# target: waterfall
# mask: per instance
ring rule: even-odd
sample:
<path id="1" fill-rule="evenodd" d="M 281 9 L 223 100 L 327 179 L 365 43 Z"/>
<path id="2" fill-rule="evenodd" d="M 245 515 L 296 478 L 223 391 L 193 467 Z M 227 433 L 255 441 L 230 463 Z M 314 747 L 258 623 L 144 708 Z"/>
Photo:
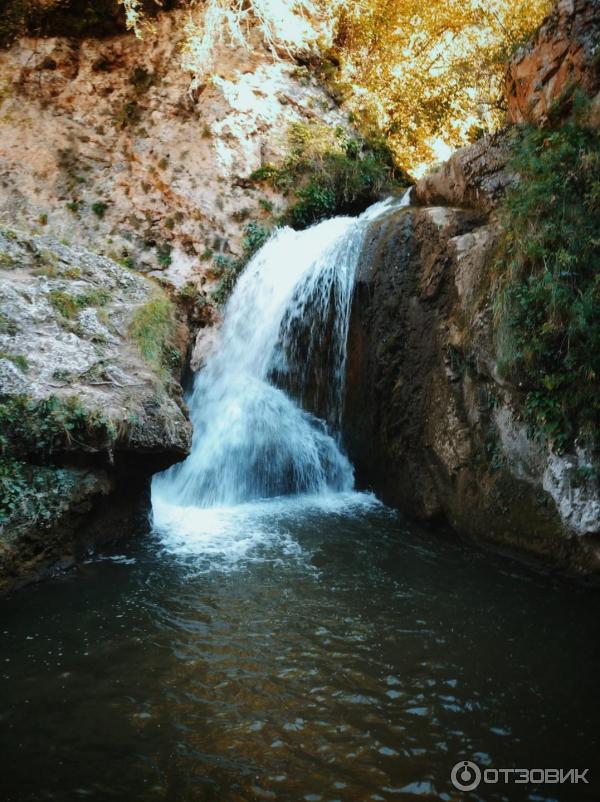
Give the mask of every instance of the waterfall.
<path id="1" fill-rule="evenodd" d="M 337 217 L 300 232 L 287 228 L 279 229 L 246 266 L 225 308 L 223 323 L 215 346 L 204 368 L 196 375 L 189 406 L 194 432 L 191 455 L 182 463 L 154 477 L 152 491 L 155 522 L 159 527 L 167 509 L 228 507 L 265 498 L 303 494 L 318 495 L 353 489 L 353 468 L 344 453 L 339 438 L 343 406 L 347 335 L 356 268 L 369 222 L 406 202 L 406 197 L 401 202 L 388 200 L 374 205 L 358 218 Z"/>

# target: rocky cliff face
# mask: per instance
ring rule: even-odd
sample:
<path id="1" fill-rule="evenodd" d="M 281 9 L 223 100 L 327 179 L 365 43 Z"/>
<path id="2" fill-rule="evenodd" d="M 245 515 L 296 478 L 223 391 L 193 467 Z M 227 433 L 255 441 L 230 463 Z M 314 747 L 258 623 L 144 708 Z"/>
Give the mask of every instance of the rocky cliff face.
<path id="1" fill-rule="evenodd" d="M 247 177 L 266 162 L 277 162 L 286 148 L 286 133 L 291 123 L 317 120 L 334 125 L 348 123 L 324 89 L 289 59 L 276 60 L 257 36 L 249 49 L 222 47 L 213 54 L 217 69 L 206 83 L 192 87 L 191 74 L 181 68 L 182 12 L 159 13 L 153 33 L 148 32 L 141 41 L 129 33 L 99 38 L 22 38 L 0 54 L 0 216 L 21 228 L 64 238 L 110 256 L 129 259 L 138 270 L 155 275 L 180 288 L 189 279 L 203 289 L 211 285 L 208 267 L 211 254 L 239 254 L 245 219 L 268 220 L 272 203 L 276 213 L 286 203 L 280 192 L 252 186 Z"/>
<path id="2" fill-rule="evenodd" d="M 373 226 L 365 246 L 357 279 L 348 346 L 348 376 L 344 435 L 348 450 L 355 464 L 359 485 L 372 488 L 386 501 L 420 520 L 447 520 L 458 533 L 546 559 L 549 564 L 567 566 L 576 572 L 600 571 L 600 498 L 596 487 L 575 482 L 573 469 L 589 465 L 589 456 L 582 452 L 558 456 L 530 438 L 519 413 L 519 388 L 506 383 L 499 375 L 497 348 L 492 330 L 493 302 L 489 277 L 500 227 L 475 211 L 444 207 L 404 210 Z"/>
<path id="3" fill-rule="evenodd" d="M 534 39 L 517 53 L 508 65 L 506 75 L 506 92 L 509 120 L 514 123 L 526 121 L 544 124 L 555 105 L 561 102 L 576 86 L 582 89 L 591 97 L 596 97 L 596 105 L 600 104 L 600 2 L 596 0 L 559 0 L 554 11 L 541 27 Z"/>
<path id="4" fill-rule="evenodd" d="M 453 154 L 450 160 L 418 183 L 411 198 L 423 207 L 401 211 L 372 226 L 359 271 L 350 327 L 345 437 L 361 485 L 373 488 L 382 498 L 421 520 L 446 519 L 461 534 L 545 559 L 548 563 L 584 573 L 600 571 L 600 489 L 591 477 L 592 456 L 580 447 L 560 455 L 531 437 L 522 417 L 522 387 L 503 378 L 498 368 L 500 347 L 495 334 L 493 269 L 503 228 L 496 211 L 507 189 L 519 179 L 509 166 L 512 131 L 508 129 Z M 513 120 L 543 123 L 552 104 L 572 85 L 580 85 L 591 95 L 598 91 L 597 56 L 600 40 L 598 4 L 593 0 L 560 3 L 531 45 L 518 53 L 508 69 L 508 103 Z M 598 125 L 593 104 L 589 124 Z"/>
<path id="5" fill-rule="evenodd" d="M 192 432 L 181 399 L 180 375 L 192 335 L 183 319 L 202 325 L 213 323 L 217 315 L 206 299 L 219 275 L 211 268 L 214 256 L 240 256 L 244 226 L 249 219 L 268 223 L 287 204 L 282 192 L 248 181 L 250 174 L 267 163 L 278 163 L 287 153 L 287 133 L 291 123 L 324 122 L 333 126 L 349 124 L 327 92 L 286 54 L 275 59 L 259 35 L 248 30 L 249 48 L 217 46 L 210 80 L 197 82 L 182 67 L 183 11 L 158 12 L 143 39 L 121 32 L 112 15 L 103 28 L 100 11 L 92 8 L 89 26 L 75 35 L 47 35 L 81 21 L 76 13 L 39 37 L 22 37 L 0 52 L 0 223 L 0 340 L 0 593 L 74 559 L 80 548 L 83 529 L 91 539 L 118 534 L 120 515 L 130 515 L 151 474 L 186 456 Z M 201 363 L 212 334 L 209 324 L 196 347 L 194 364 Z M 161 287 L 180 303 L 181 317 Z"/>

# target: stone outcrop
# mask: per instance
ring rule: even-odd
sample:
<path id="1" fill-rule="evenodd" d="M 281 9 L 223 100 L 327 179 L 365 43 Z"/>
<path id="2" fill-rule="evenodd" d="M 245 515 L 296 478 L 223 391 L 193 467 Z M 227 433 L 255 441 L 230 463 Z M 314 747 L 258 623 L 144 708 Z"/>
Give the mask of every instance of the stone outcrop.
<path id="1" fill-rule="evenodd" d="M 446 204 L 458 207 L 477 209 L 485 213 L 491 212 L 497 205 L 506 191 L 516 180 L 516 176 L 507 165 L 510 142 L 510 133 L 505 131 L 484 136 L 476 143 L 458 150 L 445 162 L 419 180 L 414 188 L 412 197 L 415 202 L 424 205 Z"/>
<path id="2" fill-rule="evenodd" d="M 0 538 L 0 591 L 13 587 L 75 557 L 80 524 L 109 497 L 108 507 L 134 505 L 150 475 L 185 457 L 190 449 L 191 429 L 181 401 L 181 388 L 177 380 L 186 353 L 188 337 L 184 324 L 177 322 L 171 302 L 154 282 L 112 261 L 80 247 L 67 246 L 51 238 L 34 236 L 10 228 L 0 229 L 0 444 L 2 448 Z M 142 335 L 152 344 L 164 339 L 165 353 L 147 361 L 140 349 Z"/>
<path id="3" fill-rule="evenodd" d="M 372 488 L 382 499 L 421 521 L 444 520 L 461 534 L 544 559 L 549 563 L 583 573 L 600 571 L 600 492 L 593 482 L 576 481 L 577 469 L 590 464 L 584 451 L 558 456 L 530 438 L 520 415 L 520 388 L 503 381 L 498 370 L 498 348 L 494 337 L 492 263 L 500 228 L 477 212 L 445 207 L 406 209 L 372 225 L 361 260 L 352 312 L 348 348 L 348 374 L 344 437 L 360 486 Z"/>
<path id="4" fill-rule="evenodd" d="M 553 108 L 575 87 L 583 89 L 590 97 L 597 96 L 600 90 L 600 0 L 560 0 L 552 13 L 539 30 L 535 38 L 517 53 L 508 64 L 506 74 L 506 92 L 509 120 L 514 123 L 527 122 L 543 124 Z"/>

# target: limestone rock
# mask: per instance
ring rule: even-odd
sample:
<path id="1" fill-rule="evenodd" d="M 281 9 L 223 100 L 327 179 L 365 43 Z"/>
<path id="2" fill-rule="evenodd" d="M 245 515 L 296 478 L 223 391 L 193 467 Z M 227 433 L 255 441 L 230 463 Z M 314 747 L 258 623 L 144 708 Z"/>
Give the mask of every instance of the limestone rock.
<path id="1" fill-rule="evenodd" d="M 115 452 L 154 453 L 167 463 L 187 454 L 190 440 L 190 427 L 181 408 L 179 385 L 166 382 L 144 359 L 128 331 L 134 313 L 155 297 L 158 289 L 144 277 L 84 248 L 67 246 L 50 238 L 27 235 L 12 229 L 2 229 L 0 233 L 0 339 L 0 396 L 24 395 L 33 400 L 76 397 L 83 408 L 102 411 L 118 434 L 110 449 Z M 89 451 L 98 450 L 93 444 L 83 444 Z"/>
<path id="2" fill-rule="evenodd" d="M 109 493 L 108 507 L 135 506 L 151 474 L 185 458 L 191 445 L 191 428 L 183 407 L 180 386 L 163 368 L 144 359 L 130 327 L 137 314 L 165 297 L 152 281 L 82 247 L 69 247 L 51 238 L 31 235 L 4 227 L 0 231 L 0 441 L 2 448 L 0 471 L 0 593 L 44 574 L 54 566 L 70 564 L 76 555 L 80 525 Z M 116 535 L 114 526 L 104 528 Z"/>
<path id="3" fill-rule="evenodd" d="M 245 219 L 270 219 L 260 200 L 272 202 L 276 213 L 287 203 L 282 194 L 247 181 L 251 173 L 263 165 L 280 160 L 286 149 L 286 132 L 291 123 L 317 119 L 331 125 L 348 126 L 348 120 L 317 81 L 287 58 L 274 59 L 257 36 L 251 37 L 251 48 L 221 46 L 215 53 L 216 68 L 212 80 L 194 88 L 191 74 L 181 68 L 181 40 L 185 11 L 161 12 L 155 20 L 155 33 L 146 32 L 142 42 L 130 33 L 97 38 L 22 38 L 0 54 L 0 220 L 77 243 L 108 255 L 131 258 L 137 269 L 161 277 L 180 288 L 189 280 L 199 285 L 207 281 L 208 253 L 240 254 Z"/>

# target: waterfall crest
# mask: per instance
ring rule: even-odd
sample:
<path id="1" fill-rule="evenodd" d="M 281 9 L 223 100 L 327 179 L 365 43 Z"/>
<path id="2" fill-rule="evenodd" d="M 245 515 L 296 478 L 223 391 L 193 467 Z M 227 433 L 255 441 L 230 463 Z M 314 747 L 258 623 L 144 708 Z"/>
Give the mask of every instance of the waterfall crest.
<path id="1" fill-rule="evenodd" d="M 152 491 L 155 523 L 166 505 L 180 507 L 223 507 L 276 496 L 347 491 L 353 488 L 353 469 L 339 443 L 346 359 L 346 344 L 355 274 L 368 222 L 400 204 L 387 200 L 372 207 L 359 218 L 338 217 L 299 232 L 286 228 L 277 231 L 248 264 L 228 301 L 218 339 L 205 367 L 196 376 L 189 404 L 194 433 L 191 455 L 182 463 L 154 477 Z"/>

